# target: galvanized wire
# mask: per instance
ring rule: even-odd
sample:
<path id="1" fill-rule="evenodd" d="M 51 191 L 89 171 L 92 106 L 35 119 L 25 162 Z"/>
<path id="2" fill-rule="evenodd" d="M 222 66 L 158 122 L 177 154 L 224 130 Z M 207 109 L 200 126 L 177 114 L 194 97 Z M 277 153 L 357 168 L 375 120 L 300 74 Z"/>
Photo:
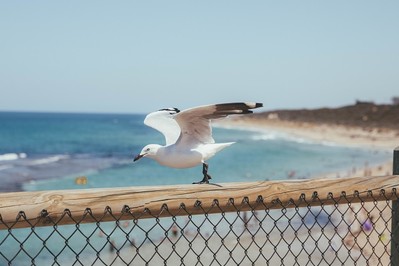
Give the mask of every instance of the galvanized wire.
<path id="1" fill-rule="evenodd" d="M 142 215 L 147 217 L 149 213 L 151 218 L 141 219 L 141 215 L 133 214 L 128 206 L 123 206 L 123 215 L 114 215 L 111 208 L 104 207 L 104 217 L 112 216 L 115 222 L 105 222 L 93 215 L 90 208 L 86 209 L 82 217 L 74 217 L 68 209 L 55 221 L 44 209 L 40 216 L 47 221 L 48 227 L 40 227 L 30 222 L 23 211 L 16 214 L 15 224 L 4 223 L 0 215 L 0 224 L 8 229 L 0 230 L 0 265 L 302 265 L 391 265 L 391 243 L 398 253 L 397 236 L 392 239 L 393 233 L 398 231 L 398 224 L 392 225 L 393 213 L 391 195 L 384 200 L 385 191 L 381 190 L 377 201 L 364 201 L 358 193 L 349 198 L 343 193 L 337 200 L 330 196 L 328 204 L 319 199 L 316 192 L 309 201 L 303 195 L 297 201 L 291 200 L 288 205 L 283 205 L 278 199 L 266 204 L 260 196 L 254 205 L 245 197 L 236 204 L 232 198 L 228 204 L 234 208 L 234 212 L 226 212 L 215 198 L 211 209 L 202 208 L 200 200 L 195 203 L 201 214 L 191 214 L 183 203 L 178 214 L 172 215 L 168 210 L 168 206 L 163 204 L 163 214 L 169 213 L 169 217 L 163 218 L 151 214 L 151 210 L 145 209 Z M 30 227 L 21 229 L 14 227 L 17 222 L 22 220 L 26 221 Z M 73 219 L 74 225 L 62 225 L 64 219 Z M 96 222 L 84 223 L 88 216 Z M 389 193 L 396 194 L 396 189 Z M 126 214 L 131 218 L 126 220 Z"/>

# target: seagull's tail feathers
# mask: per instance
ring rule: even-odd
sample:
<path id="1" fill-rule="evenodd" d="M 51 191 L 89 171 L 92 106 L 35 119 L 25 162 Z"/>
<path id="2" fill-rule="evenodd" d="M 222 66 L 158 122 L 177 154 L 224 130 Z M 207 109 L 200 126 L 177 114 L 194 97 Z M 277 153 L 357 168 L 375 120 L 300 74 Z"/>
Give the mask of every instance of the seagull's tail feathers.
<path id="1" fill-rule="evenodd" d="M 227 143 L 218 143 L 206 144 L 197 148 L 203 155 L 203 161 L 205 161 L 209 159 L 215 155 L 216 153 L 229 146 L 235 143 L 236 142 L 229 142 Z"/>

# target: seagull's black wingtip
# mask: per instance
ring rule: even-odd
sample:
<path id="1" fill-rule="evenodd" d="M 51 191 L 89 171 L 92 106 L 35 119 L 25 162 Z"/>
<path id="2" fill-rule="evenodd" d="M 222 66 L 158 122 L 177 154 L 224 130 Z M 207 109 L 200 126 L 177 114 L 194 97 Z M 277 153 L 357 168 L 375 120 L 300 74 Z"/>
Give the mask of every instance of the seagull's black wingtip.
<path id="1" fill-rule="evenodd" d="M 255 106 L 255 108 L 263 107 L 263 103 L 256 103 Z"/>

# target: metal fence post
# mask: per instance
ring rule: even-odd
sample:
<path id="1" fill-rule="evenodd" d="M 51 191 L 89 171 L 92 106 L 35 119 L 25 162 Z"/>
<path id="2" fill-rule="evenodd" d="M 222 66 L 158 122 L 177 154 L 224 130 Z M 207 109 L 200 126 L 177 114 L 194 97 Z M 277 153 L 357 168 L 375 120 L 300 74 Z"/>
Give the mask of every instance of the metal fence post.
<path id="1" fill-rule="evenodd" d="M 398 246 L 399 242 L 399 200 L 398 199 L 392 201 L 392 215 L 391 236 L 391 265 L 394 266 L 399 266 L 399 250 Z M 393 174 L 395 175 L 399 175 L 399 147 L 398 147 L 394 149 L 393 158 Z"/>

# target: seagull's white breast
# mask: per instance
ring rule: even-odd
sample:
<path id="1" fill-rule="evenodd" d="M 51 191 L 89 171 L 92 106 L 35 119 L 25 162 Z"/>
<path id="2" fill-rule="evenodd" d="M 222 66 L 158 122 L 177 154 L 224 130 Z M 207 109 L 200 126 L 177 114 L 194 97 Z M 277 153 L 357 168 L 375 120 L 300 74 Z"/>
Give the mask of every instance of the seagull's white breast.
<path id="1" fill-rule="evenodd" d="M 175 168 L 190 168 L 198 165 L 203 162 L 203 155 L 198 151 L 191 149 L 186 149 L 182 150 L 174 145 L 168 145 L 170 146 L 161 147 L 154 158 L 159 164 L 170 167 Z"/>

